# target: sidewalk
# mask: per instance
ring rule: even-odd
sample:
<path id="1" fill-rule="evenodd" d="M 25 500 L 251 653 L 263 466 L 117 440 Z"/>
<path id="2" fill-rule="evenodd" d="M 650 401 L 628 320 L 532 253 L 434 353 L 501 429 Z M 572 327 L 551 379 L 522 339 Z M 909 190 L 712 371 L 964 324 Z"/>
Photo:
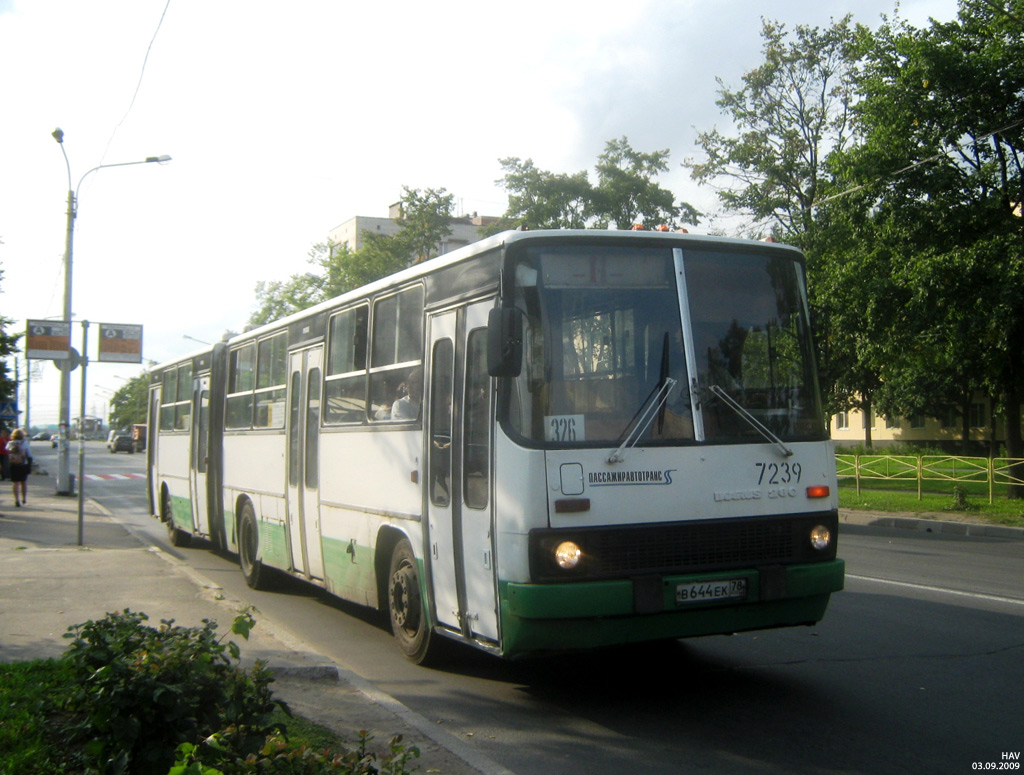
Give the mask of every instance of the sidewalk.
<path id="1" fill-rule="evenodd" d="M 259 659 L 266 661 L 276 676 L 271 690 L 296 713 L 332 730 L 351 744 L 358 740 L 360 730 L 370 730 L 376 746 L 384 748 L 391 737 L 401 733 L 404 743 L 420 748 L 419 771 L 456 775 L 512 775 L 506 770 L 351 672 L 315 653 L 254 611 L 257 624 L 247 640 L 230 634 L 230 625 L 244 603 L 226 597 L 223 590 L 184 563 L 157 548 L 149 546 L 95 502 L 85 499 L 83 513 L 85 546 L 78 546 L 78 498 L 54 496 L 53 479 L 43 476 L 30 477 L 28 504 L 15 508 L 8 481 L 0 492 L 0 663 L 61 656 L 68 642 L 62 637 L 69 627 L 127 609 L 148 615 L 148 624 L 157 627 L 162 619 L 172 619 L 180 626 L 199 626 L 205 618 L 213 620 L 240 646 L 244 667 Z"/>

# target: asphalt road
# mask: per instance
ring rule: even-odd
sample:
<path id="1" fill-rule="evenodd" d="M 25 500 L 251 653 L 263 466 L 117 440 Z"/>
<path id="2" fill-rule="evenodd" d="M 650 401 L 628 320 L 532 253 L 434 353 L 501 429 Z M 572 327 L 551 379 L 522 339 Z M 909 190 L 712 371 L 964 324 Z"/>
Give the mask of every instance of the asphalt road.
<path id="1" fill-rule="evenodd" d="M 275 593 L 249 591 L 233 558 L 219 556 L 203 546 L 172 552 L 326 656 L 364 676 L 392 696 L 520 775 L 620 775 L 624 773 L 968 773 L 1024 748 L 1024 541 L 964 538 L 870 528 L 841 534 L 839 554 L 847 560 L 847 590 L 835 596 L 825 620 L 815 627 L 699 639 L 509 664 L 468 650 L 443 669 L 431 670 L 410 665 L 398 654 L 382 615 L 335 601 L 314 588 L 284 578 Z M 141 479 L 101 479 L 85 481 L 86 493 L 127 521 L 163 540 L 163 530 L 148 515 Z M 89 447 L 86 473 L 139 472 L 145 456 L 114 455 Z"/>

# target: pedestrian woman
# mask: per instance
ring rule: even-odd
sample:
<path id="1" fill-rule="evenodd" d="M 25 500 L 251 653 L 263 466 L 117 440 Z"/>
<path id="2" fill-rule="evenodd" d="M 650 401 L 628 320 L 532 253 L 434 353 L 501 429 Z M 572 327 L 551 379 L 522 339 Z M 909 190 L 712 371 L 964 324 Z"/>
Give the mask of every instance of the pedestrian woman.
<path id="1" fill-rule="evenodd" d="M 20 507 L 22 503 L 27 502 L 27 479 L 31 469 L 32 459 L 29 441 L 24 430 L 16 429 L 11 433 L 11 437 L 6 447 L 8 453 L 9 473 L 13 486 L 16 506 Z"/>

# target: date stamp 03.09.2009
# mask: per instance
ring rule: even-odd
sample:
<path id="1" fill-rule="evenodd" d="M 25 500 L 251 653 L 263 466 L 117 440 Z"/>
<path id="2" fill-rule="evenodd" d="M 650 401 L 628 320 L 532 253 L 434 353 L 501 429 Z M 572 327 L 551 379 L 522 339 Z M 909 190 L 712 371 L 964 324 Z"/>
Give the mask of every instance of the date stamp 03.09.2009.
<path id="1" fill-rule="evenodd" d="M 991 771 L 996 772 L 1001 771 L 1005 772 L 1020 771 L 1021 767 L 1021 754 L 1019 750 L 1015 752 L 1001 752 L 998 757 L 983 761 L 976 761 L 972 762 L 972 771 Z"/>

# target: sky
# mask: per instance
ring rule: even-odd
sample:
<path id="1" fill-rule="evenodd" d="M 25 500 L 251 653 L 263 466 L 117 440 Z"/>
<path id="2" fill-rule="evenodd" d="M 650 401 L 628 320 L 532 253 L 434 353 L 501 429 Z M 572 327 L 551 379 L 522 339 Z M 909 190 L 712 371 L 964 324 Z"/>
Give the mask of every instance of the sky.
<path id="1" fill-rule="evenodd" d="M 73 345 L 81 349 L 82 322 L 143 325 L 143 359 L 158 363 L 187 353 L 231 330 L 240 331 L 255 306 L 255 285 L 307 271 L 310 248 L 352 215 L 384 217 L 405 187 L 447 189 L 460 213 L 503 214 L 506 204 L 499 158 L 518 156 L 555 173 L 591 170 L 608 140 L 625 136 L 637 151 L 670 150 L 670 170 L 658 182 L 701 210 L 715 211 L 714 193 L 691 182 L 682 161 L 698 157 L 697 132 L 730 126 L 715 103 L 720 80 L 731 89 L 762 62 L 761 18 L 824 28 L 847 13 L 871 28 L 894 11 L 894 0 L 519 0 L 514 3 L 315 0 L 90 0 L 0 0 L 0 314 L 22 331 L 26 320 L 62 317 L 68 188 L 78 191 L 73 258 Z M 111 394 L 147 367 L 96 362 L 97 327 L 90 327 L 85 411 L 105 417 Z M 60 375 L 51 362 L 32 361 L 31 424 L 57 423 Z M 898 13 L 917 27 L 956 17 L 957 0 L 903 0 Z M 167 154 L 171 162 L 90 169 Z M 78 415 L 80 371 L 72 376 L 72 416 Z M 65 158 L 51 133 L 63 129 Z"/>

